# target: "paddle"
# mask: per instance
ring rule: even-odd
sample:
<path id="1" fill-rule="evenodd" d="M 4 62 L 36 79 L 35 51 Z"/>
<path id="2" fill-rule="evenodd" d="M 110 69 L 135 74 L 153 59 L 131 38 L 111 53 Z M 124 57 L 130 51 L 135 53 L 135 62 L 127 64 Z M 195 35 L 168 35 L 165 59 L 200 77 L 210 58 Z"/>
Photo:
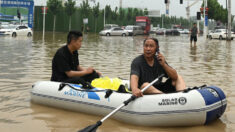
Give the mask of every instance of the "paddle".
<path id="1" fill-rule="evenodd" d="M 93 125 L 91 125 L 77 132 L 95 132 L 98 127 L 101 126 L 104 121 L 108 118 L 114 114 L 123 107 L 127 105 L 132 101 L 136 99 L 136 96 L 132 95 L 129 99 L 125 101 L 119 106 L 114 110 L 99 121 L 95 124 Z M 163 74 L 161 75 L 150 83 L 145 87 L 141 90 L 142 93 L 156 82 L 160 79 L 159 78 L 163 77 L 165 75 Z"/>

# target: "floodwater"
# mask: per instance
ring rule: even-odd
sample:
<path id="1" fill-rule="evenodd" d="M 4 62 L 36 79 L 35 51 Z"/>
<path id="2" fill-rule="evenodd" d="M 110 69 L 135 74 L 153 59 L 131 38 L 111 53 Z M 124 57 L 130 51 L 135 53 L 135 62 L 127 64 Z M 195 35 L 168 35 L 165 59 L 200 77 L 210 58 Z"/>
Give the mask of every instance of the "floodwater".
<path id="1" fill-rule="evenodd" d="M 51 73 L 51 61 L 54 54 L 58 48 L 65 44 L 67 33 L 55 33 L 47 32 L 43 41 L 41 32 L 35 32 L 33 37 L 29 38 L 25 37 L 18 37 L 14 38 L 7 36 L 0 36 L 0 128 L 1 132 L 26 132 L 30 131 L 37 132 L 74 132 L 94 123 L 102 118 L 102 116 L 97 116 L 81 113 L 63 110 L 36 104 L 30 101 L 30 92 L 33 83 L 40 80 L 49 80 Z M 228 103 L 226 111 L 222 117 L 209 125 L 204 126 L 182 127 L 144 127 L 127 124 L 111 119 L 106 120 L 101 127 L 99 127 L 98 132 L 146 132 L 187 132 L 192 131 L 199 132 L 230 132 L 235 131 L 235 88 L 232 87 L 235 86 L 235 40 L 228 42 L 224 40 L 207 40 L 200 36 L 196 46 L 190 46 L 188 35 L 174 37 L 152 36 L 159 38 L 160 46 L 160 50 L 164 55 L 168 63 L 173 67 L 183 76 L 188 87 L 199 86 L 204 84 L 211 85 L 215 85 L 223 89 L 227 97 Z M 103 76 L 114 77 L 120 77 L 125 79 L 129 79 L 130 64 L 133 58 L 142 53 L 142 43 L 145 36 L 123 37 L 103 37 L 92 34 L 85 34 L 82 47 L 79 51 L 80 62 L 83 67 L 93 66 L 96 69 L 102 72 Z"/>

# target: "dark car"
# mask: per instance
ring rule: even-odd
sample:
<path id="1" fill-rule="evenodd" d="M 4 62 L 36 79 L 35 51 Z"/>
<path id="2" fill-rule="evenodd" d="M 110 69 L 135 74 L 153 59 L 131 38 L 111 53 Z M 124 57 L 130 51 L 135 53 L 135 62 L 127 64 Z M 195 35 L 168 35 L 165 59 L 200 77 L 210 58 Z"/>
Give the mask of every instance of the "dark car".
<path id="1" fill-rule="evenodd" d="M 167 31 L 166 29 L 165 35 L 172 35 L 176 36 L 180 35 L 180 32 L 178 30 L 174 29 L 168 29 Z"/>

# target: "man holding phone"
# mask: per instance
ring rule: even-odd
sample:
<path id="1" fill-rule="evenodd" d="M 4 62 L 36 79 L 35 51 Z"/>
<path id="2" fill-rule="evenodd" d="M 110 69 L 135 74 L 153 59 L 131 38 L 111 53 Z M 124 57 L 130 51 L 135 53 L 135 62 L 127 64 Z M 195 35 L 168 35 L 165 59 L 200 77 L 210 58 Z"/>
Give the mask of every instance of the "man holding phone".
<path id="1" fill-rule="evenodd" d="M 177 74 L 176 70 L 169 66 L 165 60 L 165 57 L 159 51 L 159 44 L 157 39 L 155 38 L 148 38 L 144 40 L 143 49 L 144 53 L 133 60 L 131 66 L 130 80 L 131 88 L 133 95 L 139 97 L 143 96 L 143 94 L 140 90 L 149 84 L 149 83 L 162 74 L 165 74 L 165 77 L 168 78 L 165 82 L 162 82 L 162 78 L 160 78 L 158 82 L 154 84 L 145 91 L 144 94 L 154 94 L 167 93 L 184 90 L 186 88 L 185 83 L 182 77 Z"/>

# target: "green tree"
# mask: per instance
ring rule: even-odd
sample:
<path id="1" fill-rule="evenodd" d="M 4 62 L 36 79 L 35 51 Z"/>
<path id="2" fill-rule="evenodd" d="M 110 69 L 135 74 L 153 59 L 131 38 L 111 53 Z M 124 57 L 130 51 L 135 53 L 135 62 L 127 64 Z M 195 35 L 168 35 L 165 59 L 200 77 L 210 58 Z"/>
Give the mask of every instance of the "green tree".
<path id="1" fill-rule="evenodd" d="M 144 11 L 142 10 L 140 10 L 139 13 L 138 17 L 139 16 L 143 16 L 144 15 Z"/>
<path id="2" fill-rule="evenodd" d="M 139 10 L 136 8 L 134 8 L 133 13 L 133 18 L 131 19 L 136 20 L 136 16 L 140 15 L 139 14 Z"/>
<path id="3" fill-rule="evenodd" d="M 112 11 L 112 16 L 111 14 L 112 20 L 116 21 L 117 20 L 118 12 L 118 6 L 117 8 L 116 6 L 114 11 Z"/>
<path id="4" fill-rule="evenodd" d="M 127 16 L 128 24 L 131 24 L 133 20 L 132 21 L 133 15 L 133 13 L 132 8 L 128 8 Z"/>
<path id="5" fill-rule="evenodd" d="M 111 15 L 112 11 L 110 5 L 106 5 L 105 8 L 105 17 L 108 19 L 104 19 L 108 21 L 108 23 L 110 23 L 109 19 Z M 106 22 L 105 21 L 105 23 L 106 23 Z"/>
<path id="6" fill-rule="evenodd" d="M 121 26 L 123 26 L 123 20 L 125 16 L 125 13 L 123 9 L 121 8 L 119 8 L 119 21 L 121 21 Z"/>
<path id="7" fill-rule="evenodd" d="M 82 4 L 80 4 L 81 14 L 82 14 L 82 18 L 88 18 L 88 17 L 90 13 L 91 9 L 89 5 L 88 0 L 83 1 L 85 0 L 83 0 Z M 85 28 L 85 23 L 83 23 L 83 31 L 84 33 L 86 26 Z"/>
<path id="8" fill-rule="evenodd" d="M 97 24 L 97 19 L 99 16 L 99 1 L 98 4 L 93 7 L 93 14 L 95 18 L 95 32 L 96 34 Z"/>
<path id="9" fill-rule="evenodd" d="M 223 6 L 219 4 L 217 0 L 208 0 L 208 4 L 207 2 L 209 10 L 208 11 L 208 19 L 215 19 L 213 20 L 219 21 L 223 23 L 227 23 L 227 17 L 228 19 L 227 12 L 228 14 L 227 10 L 223 8 Z M 204 6 L 204 2 L 201 7 L 203 8 Z"/>
<path id="10" fill-rule="evenodd" d="M 62 1 L 60 0 L 48 0 L 47 3 L 47 5 L 49 9 L 52 13 L 54 18 L 53 31 L 54 33 L 55 29 L 56 21 L 56 16 L 59 12 L 62 7 Z"/>
<path id="11" fill-rule="evenodd" d="M 146 7 L 144 10 L 144 14 L 145 16 L 148 15 L 148 9 Z"/>
<path id="12" fill-rule="evenodd" d="M 69 1 L 66 1 L 64 5 L 65 5 L 65 10 L 67 14 L 69 17 L 69 32 L 71 29 L 71 17 L 73 13 L 74 15 L 75 10 L 75 6 L 76 2 L 72 0 L 67 0 Z"/>

